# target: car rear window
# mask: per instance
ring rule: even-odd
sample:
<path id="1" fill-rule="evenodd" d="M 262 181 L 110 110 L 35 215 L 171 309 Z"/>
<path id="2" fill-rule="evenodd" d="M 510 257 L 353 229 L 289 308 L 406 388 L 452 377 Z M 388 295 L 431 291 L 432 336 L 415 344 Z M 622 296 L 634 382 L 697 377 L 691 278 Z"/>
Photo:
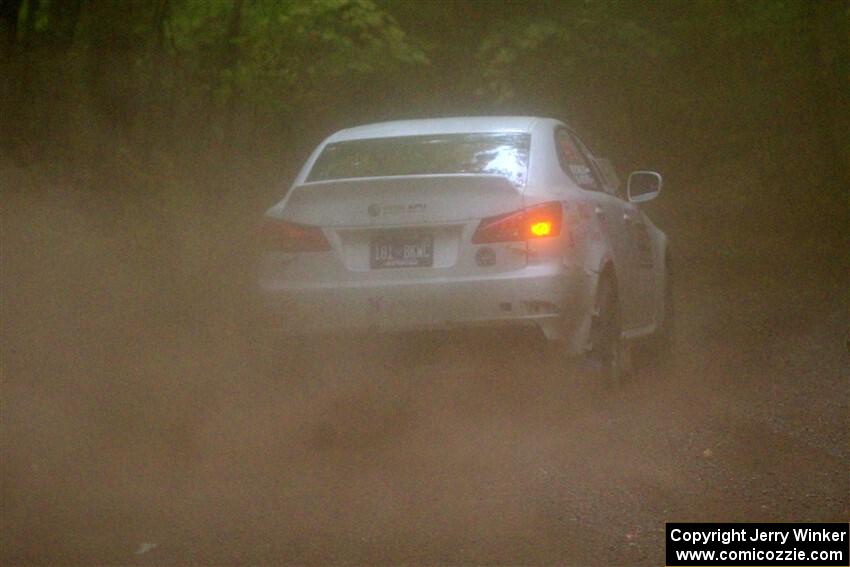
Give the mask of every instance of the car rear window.
<path id="1" fill-rule="evenodd" d="M 472 133 L 461 134 L 424 135 L 354 140 L 327 144 L 307 176 L 307 181 L 320 181 L 349 178 L 436 174 L 491 174 L 504 176 L 517 186 L 525 183 L 531 137 L 527 134 L 511 133 Z"/>

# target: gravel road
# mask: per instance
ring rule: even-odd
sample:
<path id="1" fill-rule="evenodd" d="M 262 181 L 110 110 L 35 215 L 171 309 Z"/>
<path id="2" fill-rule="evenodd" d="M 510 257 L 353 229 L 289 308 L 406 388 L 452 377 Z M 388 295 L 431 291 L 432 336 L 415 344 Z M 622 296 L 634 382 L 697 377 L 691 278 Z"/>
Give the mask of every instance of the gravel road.
<path id="1" fill-rule="evenodd" d="M 158 228 L 129 207 L 106 221 L 85 201 L 47 190 L 37 198 L 20 194 L 4 198 L 3 261 L 2 517 L 0 521 L 0 559 L 4 563 L 197 564 L 330 563 L 663 565 L 665 521 L 846 521 L 850 516 L 848 417 L 848 272 L 826 247 L 749 246 L 743 242 L 732 255 L 717 253 L 696 243 L 681 247 L 677 260 L 678 329 L 673 354 L 664 366 L 646 364 L 620 389 L 600 399 L 583 379 L 557 380 L 528 346 L 511 335 L 429 341 L 399 364 L 385 354 L 394 342 L 322 345 L 306 386 L 294 387 L 283 377 L 260 376 L 248 365 L 236 305 L 220 298 L 221 277 L 210 273 L 179 280 L 164 274 Z"/>

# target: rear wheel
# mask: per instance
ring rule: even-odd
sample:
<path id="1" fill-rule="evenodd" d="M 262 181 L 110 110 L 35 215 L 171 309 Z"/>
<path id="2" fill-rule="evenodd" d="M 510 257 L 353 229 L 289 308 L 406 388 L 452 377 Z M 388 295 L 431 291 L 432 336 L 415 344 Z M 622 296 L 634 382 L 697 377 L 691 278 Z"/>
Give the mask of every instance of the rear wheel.
<path id="1" fill-rule="evenodd" d="M 591 347 L 586 355 L 588 364 L 592 373 L 597 376 L 601 386 L 608 388 L 618 387 L 630 372 L 632 363 L 630 346 L 624 340 L 622 336 L 620 309 L 615 280 L 610 276 L 603 276 L 599 284 L 595 301 L 590 332 Z"/>

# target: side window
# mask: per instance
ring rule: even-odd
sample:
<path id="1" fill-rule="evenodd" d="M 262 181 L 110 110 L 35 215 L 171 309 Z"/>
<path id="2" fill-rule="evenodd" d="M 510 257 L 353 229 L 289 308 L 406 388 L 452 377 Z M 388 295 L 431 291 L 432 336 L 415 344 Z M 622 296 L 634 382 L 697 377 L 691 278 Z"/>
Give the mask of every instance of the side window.
<path id="1" fill-rule="evenodd" d="M 613 175 L 613 178 L 606 173 L 602 162 L 608 161 L 595 158 L 593 155 L 575 134 L 571 132 L 571 137 L 588 161 L 596 179 L 599 183 L 603 191 L 617 197 L 622 198 L 622 196 L 619 192 L 619 182 L 612 168 L 610 170 Z M 607 163 L 610 167 L 610 162 Z"/>
<path id="2" fill-rule="evenodd" d="M 559 128 L 555 133 L 556 149 L 560 164 L 565 173 L 584 189 L 596 191 L 601 191 L 603 187 L 593 169 L 589 159 L 583 152 L 579 144 L 565 128 Z"/>

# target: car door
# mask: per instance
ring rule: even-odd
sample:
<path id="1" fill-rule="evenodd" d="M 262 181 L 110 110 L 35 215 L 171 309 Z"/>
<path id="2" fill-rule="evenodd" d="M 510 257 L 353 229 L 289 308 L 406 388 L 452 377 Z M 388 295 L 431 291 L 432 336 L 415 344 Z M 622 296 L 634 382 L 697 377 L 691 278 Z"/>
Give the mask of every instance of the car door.
<path id="1" fill-rule="evenodd" d="M 560 129 L 557 133 L 558 142 L 565 156 L 565 170 L 584 191 L 592 204 L 593 212 L 612 256 L 618 281 L 618 292 L 620 299 L 622 326 L 626 330 L 641 326 L 645 314 L 640 289 L 640 280 L 634 253 L 635 247 L 630 221 L 633 206 L 620 198 L 604 183 L 601 173 L 594 165 L 593 157 L 575 134 L 567 129 Z"/>
<path id="2" fill-rule="evenodd" d="M 609 162 L 595 158 L 587 148 L 577 139 L 579 149 L 587 155 L 591 165 L 599 175 L 605 193 L 613 199 L 619 209 L 617 214 L 621 217 L 625 256 L 625 268 L 629 273 L 631 283 L 630 296 L 634 303 L 629 307 L 635 318 L 624 328 L 631 329 L 644 327 L 653 323 L 655 312 L 655 273 L 653 247 L 648 226 L 649 222 L 647 218 L 638 206 L 628 201 L 621 190 L 618 180 Z M 611 170 L 606 172 L 605 167 Z"/>

